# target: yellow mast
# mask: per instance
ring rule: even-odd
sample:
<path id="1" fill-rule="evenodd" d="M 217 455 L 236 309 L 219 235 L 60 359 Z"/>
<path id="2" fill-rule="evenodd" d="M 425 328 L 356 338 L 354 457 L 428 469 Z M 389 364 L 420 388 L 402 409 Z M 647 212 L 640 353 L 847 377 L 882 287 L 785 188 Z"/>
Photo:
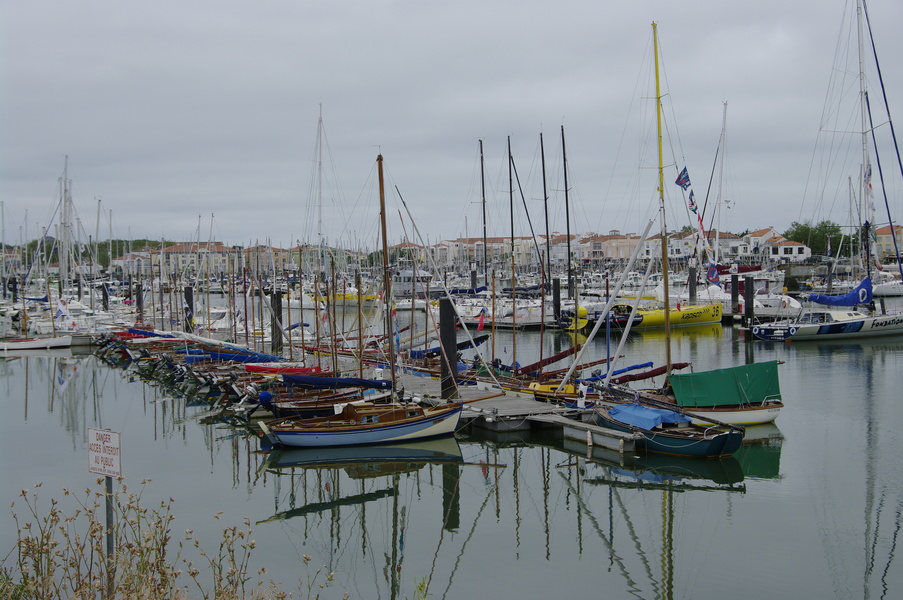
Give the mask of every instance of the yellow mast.
<path id="1" fill-rule="evenodd" d="M 657 24 L 652 22 L 653 36 L 655 73 L 655 86 L 657 125 L 658 171 L 658 188 L 660 204 L 659 206 L 661 223 L 661 250 L 664 297 L 664 323 L 666 346 L 666 366 L 665 381 L 667 382 L 672 367 L 670 340 L 670 306 L 668 272 L 667 232 L 665 214 L 664 182 L 662 115 L 662 107 L 659 68 L 659 57 L 657 31 Z"/>

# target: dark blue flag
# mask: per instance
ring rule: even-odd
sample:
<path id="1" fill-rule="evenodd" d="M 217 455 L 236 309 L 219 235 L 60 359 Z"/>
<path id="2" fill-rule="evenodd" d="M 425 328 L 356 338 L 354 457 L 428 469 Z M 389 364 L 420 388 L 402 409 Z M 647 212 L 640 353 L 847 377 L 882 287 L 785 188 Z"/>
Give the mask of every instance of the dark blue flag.
<path id="1" fill-rule="evenodd" d="M 682 189 L 687 190 L 690 186 L 690 181 L 687 169 L 685 166 L 674 183 L 678 184 Z"/>

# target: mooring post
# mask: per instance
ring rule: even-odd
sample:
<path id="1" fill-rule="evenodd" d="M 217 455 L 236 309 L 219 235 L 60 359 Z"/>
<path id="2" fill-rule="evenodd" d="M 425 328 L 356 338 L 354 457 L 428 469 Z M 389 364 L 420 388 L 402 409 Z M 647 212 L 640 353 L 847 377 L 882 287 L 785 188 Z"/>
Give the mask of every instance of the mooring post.
<path id="1" fill-rule="evenodd" d="M 744 279 L 744 322 L 745 326 L 751 326 L 754 316 L 755 289 L 752 276 L 746 276 Z"/>
<path id="2" fill-rule="evenodd" d="M 271 353 L 274 355 L 281 355 L 283 348 L 283 330 L 281 321 L 283 312 L 282 305 L 282 292 L 278 290 L 274 290 L 271 295 Z"/>
<path id="3" fill-rule="evenodd" d="M 193 288 L 190 286 L 186 286 L 184 290 L 185 310 L 185 316 L 184 331 L 190 333 L 194 332 L 194 299 Z"/>
<path id="4" fill-rule="evenodd" d="M 697 270 L 695 266 L 690 266 L 688 270 L 688 287 L 689 303 L 694 305 L 697 301 Z"/>
<path id="5" fill-rule="evenodd" d="M 439 302 L 439 321 L 440 327 L 441 369 L 440 373 L 441 381 L 441 397 L 446 400 L 453 399 L 458 397 L 457 389 L 455 385 L 455 378 L 457 371 L 457 351 L 455 325 L 455 310 L 450 298 L 442 298 Z"/>
<path id="6" fill-rule="evenodd" d="M 737 317 L 739 314 L 739 278 L 736 273 L 732 273 L 730 277 L 731 283 L 731 309 L 732 317 Z"/>

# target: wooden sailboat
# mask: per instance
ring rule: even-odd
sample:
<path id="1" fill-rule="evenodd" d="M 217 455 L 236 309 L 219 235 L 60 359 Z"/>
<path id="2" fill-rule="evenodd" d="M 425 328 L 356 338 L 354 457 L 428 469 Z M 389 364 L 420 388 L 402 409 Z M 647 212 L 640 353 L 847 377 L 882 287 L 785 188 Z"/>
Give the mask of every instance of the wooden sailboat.
<path id="1" fill-rule="evenodd" d="M 279 419 L 259 424 L 263 433 L 274 446 L 305 447 L 319 447 L 394 443 L 455 434 L 464 403 L 458 402 L 432 407 L 424 407 L 414 403 L 403 403 L 396 400 L 388 403 L 362 402 L 336 407 L 336 414 L 308 419 Z M 382 155 L 377 156 L 383 250 L 383 265 L 384 297 L 388 303 L 391 298 L 391 278 L 389 273 Z M 393 336 L 387 335 L 386 342 L 388 347 L 386 352 L 390 371 L 387 387 L 392 388 L 396 378 L 395 352 L 393 346 Z M 385 310 L 387 334 L 392 330 L 391 311 Z"/>

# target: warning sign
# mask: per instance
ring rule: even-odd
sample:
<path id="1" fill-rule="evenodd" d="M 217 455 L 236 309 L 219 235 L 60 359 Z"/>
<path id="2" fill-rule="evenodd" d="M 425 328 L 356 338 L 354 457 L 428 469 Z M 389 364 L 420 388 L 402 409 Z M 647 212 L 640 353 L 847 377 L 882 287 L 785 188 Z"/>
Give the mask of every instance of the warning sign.
<path id="1" fill-rule="evenodd" d="M 121 477 L 120 433 L 113 431 L 88 428 L 88 456 L 90 473 L 112 477 Z"/>

